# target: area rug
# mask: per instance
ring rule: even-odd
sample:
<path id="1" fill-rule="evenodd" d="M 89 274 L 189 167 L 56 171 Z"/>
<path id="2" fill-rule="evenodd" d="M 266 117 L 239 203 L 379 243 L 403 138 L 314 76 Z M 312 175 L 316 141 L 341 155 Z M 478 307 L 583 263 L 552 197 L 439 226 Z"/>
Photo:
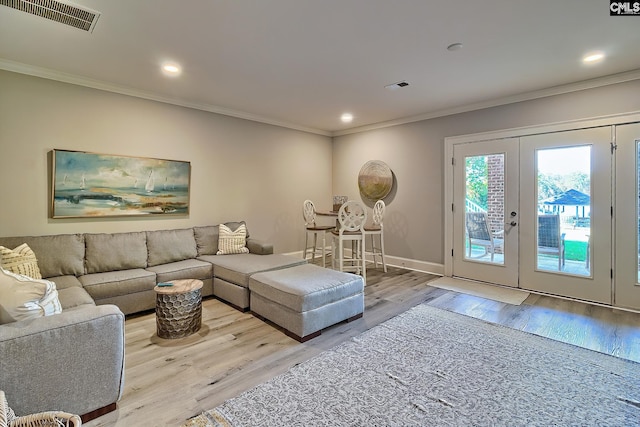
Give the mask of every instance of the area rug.
<path id="1" fill-rule="evenodd" d="M 495 285 L 485 284 L 478 282 L 447 277 L 442 277 L 427 283 L 431 286 L 454 291 L 497 301 L 515 305 L 521 305 L 530 294 L 529 292 L 518 289 L 513 289 Z"/>
<path id="2" fill-rule="evenodd" d="M 420 305 L 341 344 L 238 396 L 188 421 L 185 426 L 480 426 L 636 426 L 640 420 L 640 364 L 424 305 Z"/>

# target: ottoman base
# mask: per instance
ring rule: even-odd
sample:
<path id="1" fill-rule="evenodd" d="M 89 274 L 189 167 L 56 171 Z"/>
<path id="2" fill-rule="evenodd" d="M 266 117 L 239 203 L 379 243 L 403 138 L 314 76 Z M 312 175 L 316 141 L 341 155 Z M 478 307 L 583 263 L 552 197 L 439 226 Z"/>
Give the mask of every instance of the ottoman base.
<path id="1" fill-rule="evenodd" d="M 302 337 L 299 336 L 288 330 L 283 328 L 266 318 L 254 312 L 252 314 L 259 319 L 265 322 L 273 325 L 280 328 L 286 335 L 296 340 L 301 343 L 303 343 L 309 340 L 317 337 L 321 335 L 322 330 L 320 330 Z M 361 313 L 344 320 L 347 323 L 356 320 L 363 317 L 363 313 Z"/>
<path id="2" fill-rule="evenodd" d="M 251 276 L 250 285 L 250 309 L 258 317 L 269 321 L 284 329 L 288 335 L 301 342 L 306 341 L 320 334 L 323 329 L 341 322 L 361 318 L 364 310 L 364 283 L 361 277 L 352 274 L 335 271 L 312 265 L 305 265 Z"/>

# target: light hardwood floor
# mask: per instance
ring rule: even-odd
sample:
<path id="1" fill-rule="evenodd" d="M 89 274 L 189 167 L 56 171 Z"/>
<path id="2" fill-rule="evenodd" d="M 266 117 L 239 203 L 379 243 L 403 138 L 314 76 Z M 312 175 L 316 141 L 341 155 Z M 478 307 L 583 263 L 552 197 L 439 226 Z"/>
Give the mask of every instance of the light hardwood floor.
<path id="1" fill-rule="evenodd" d="M 126 345 L 125 389 L 117 410 L 90 422 L 85 426 L 176 426 L 205 410 L 211 409 L 245 390 L 251 388 L 332 347 L 423 302 L 433 306 L 640 362 L 640 314 L 545 296 L 531 295 L 520 307 L 429 286 L 429 282 L 438 276 L 390 267 L 388 273 L 372 269 L 368 270 L 365 294 L 365 312 L 363 318 L 328 328 L 320 336 L 302 344 L 288 337 L 274 326 L 259 320 L 249 313 L 242 313 L 211 297 L 203 301 L 203 326 L 199 332 L 187 338 L 172 340 L 159 339 L 155 334 L 155 316 L 153 312 L 127 318 L 125 327 Z"/>

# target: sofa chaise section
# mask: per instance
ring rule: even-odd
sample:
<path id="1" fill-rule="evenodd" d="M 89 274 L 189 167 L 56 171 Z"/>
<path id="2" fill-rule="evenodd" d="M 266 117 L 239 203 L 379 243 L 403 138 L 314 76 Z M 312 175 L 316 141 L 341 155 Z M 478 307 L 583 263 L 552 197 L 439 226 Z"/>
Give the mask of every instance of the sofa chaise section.
<path id="1" fill-rule="evenodd" d="M 194 236 L 196 241 L 197 259 L 213 265 L 213 295 L 225 301 L 240 310 L 245 311 L 249 308 L 248 278 L 250 274 L 267 269 L 282 268 L 304 262 L 298 259 L 282 255 L 274 255 L 272 245 L 250 237 L 248 229 L 246 236 L 246 244 L 249 254 L 218 255 L 219 231 L 219 225 L 207 226 L 194 227 Z M 232 230 L 236 230 L 241 225 L 246 225 L 243 221 L 238 222 L 229 222 L 223 223 Z"/>
<path id="2" fill-rule="evenodd" d="M 214 295 L 243 311 L 248 310 L 250 304 L 249 279 L 252 274 L 261 272 L 281 269 L 299 265 L 306 264 L 306 260 L 286 255 L 277 254 L 260 255 L 250 253 L 246 254 L 220 255 L 206 255 L 199 258 L 214 264 Z"/>

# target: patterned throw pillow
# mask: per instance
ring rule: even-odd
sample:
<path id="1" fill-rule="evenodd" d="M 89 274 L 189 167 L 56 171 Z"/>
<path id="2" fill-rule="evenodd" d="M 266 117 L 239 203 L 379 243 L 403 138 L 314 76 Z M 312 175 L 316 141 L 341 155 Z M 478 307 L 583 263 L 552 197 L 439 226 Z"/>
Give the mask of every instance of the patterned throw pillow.
<path id="1" fill-rule="evenodd" d="M 35 279 L 42 279 L 35 254 L 31 248 L 25 243 L 12 250 L 6 247 L 0 246 L 0 266 L 6 270 L 14 273 L 28 276 Z"/>
<path id="2" fill-rule="evenodd" d="M 0 324 L 10 323 L 22 320 L 58 314 L 62 312 L 62 308 L 58 298 L 58 294 L 55 283 L 47 280 L 35 279 L 22 275 L 13 273 L 0 267 Z"/>
<path id="3" fill-rule="evenodd" d="M 219 224 L 219 235 L 217 255 L 238 254 L 249 253 L 249 251 L 246 247 L 246 224 L 241 224 L 234 232 L 224 224 Z"/>

